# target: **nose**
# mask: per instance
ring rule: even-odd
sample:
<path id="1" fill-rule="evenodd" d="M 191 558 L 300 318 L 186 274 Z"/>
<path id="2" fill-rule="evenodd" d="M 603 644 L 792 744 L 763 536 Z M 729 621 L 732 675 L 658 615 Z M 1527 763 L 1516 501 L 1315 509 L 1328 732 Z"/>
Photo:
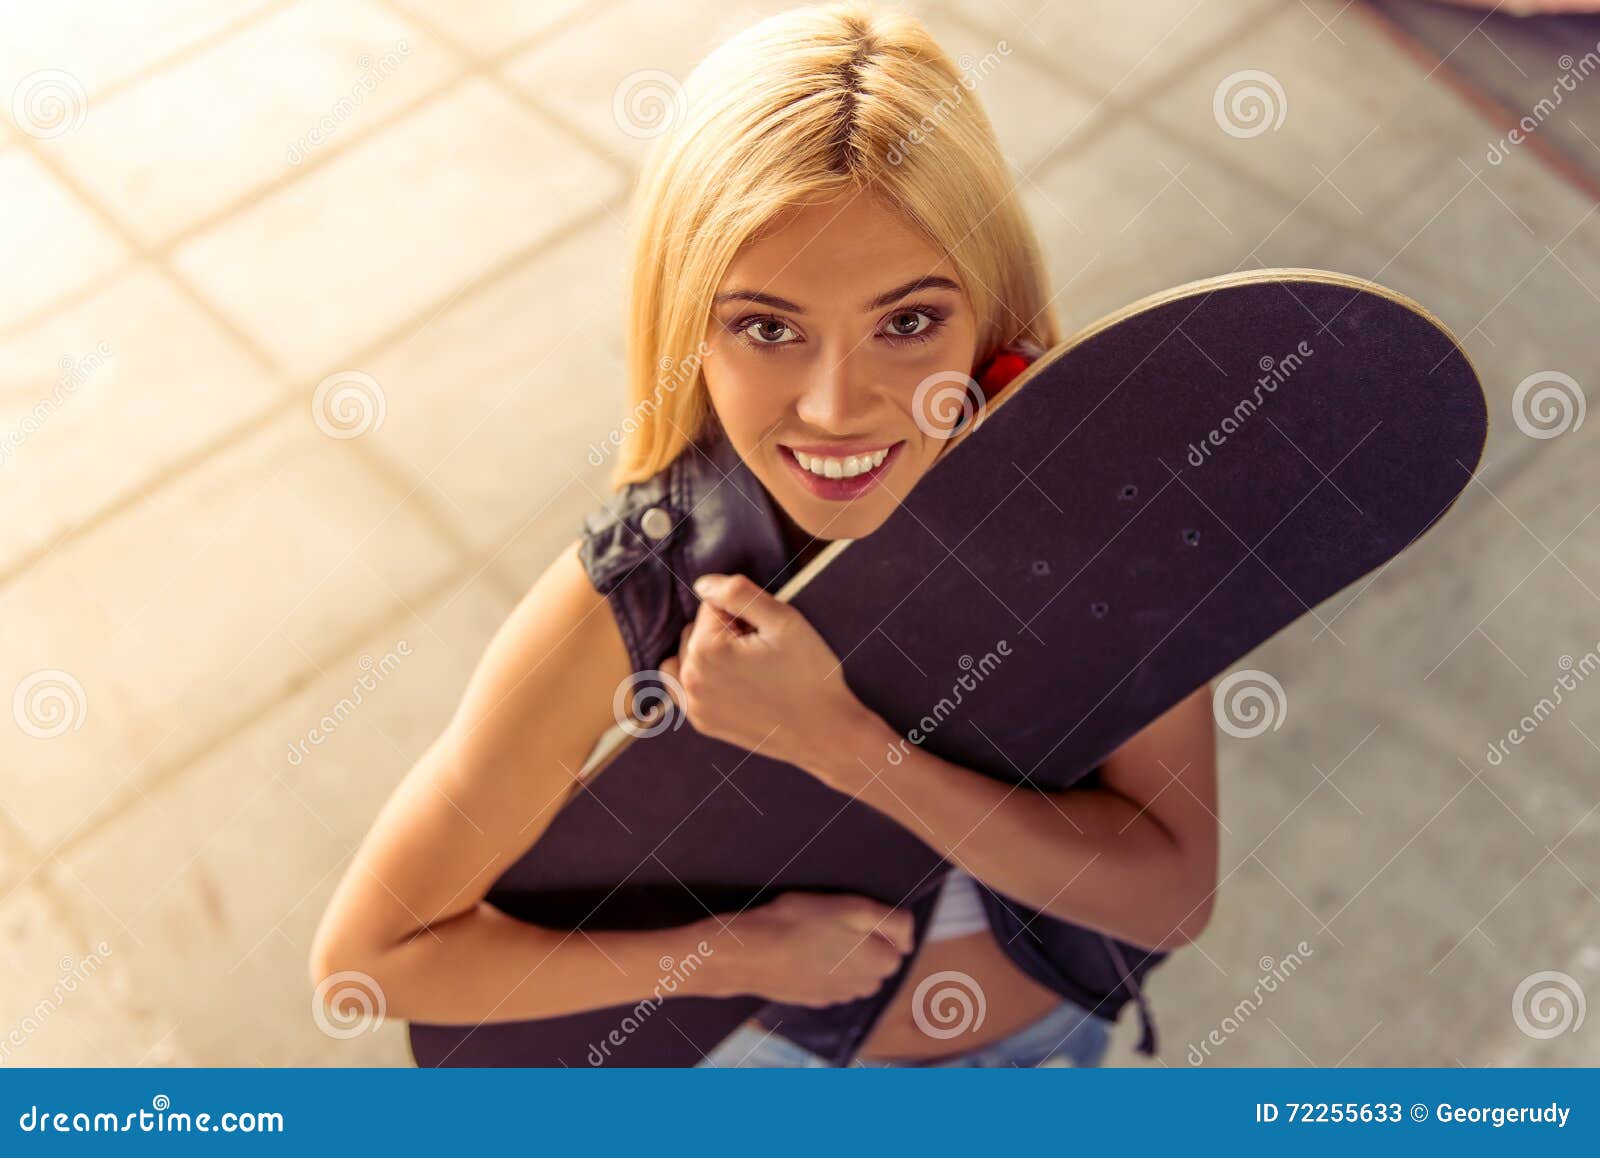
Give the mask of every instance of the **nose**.
<path id="1" fill-rule="evenodd" d="M 802 422 L 821 433 L 840 436 L 862 433 L 862 419 L 870 408 L 871 379 L 867 361 L 859 351 L 847 350 L 840 355 L 822 355 L 808 376 L 797 402 L 797 414 Z"/>

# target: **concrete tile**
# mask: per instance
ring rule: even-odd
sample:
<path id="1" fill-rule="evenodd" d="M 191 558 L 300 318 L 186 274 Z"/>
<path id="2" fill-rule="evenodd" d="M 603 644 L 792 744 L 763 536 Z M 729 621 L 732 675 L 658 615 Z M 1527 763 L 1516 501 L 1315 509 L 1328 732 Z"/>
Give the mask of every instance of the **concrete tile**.
<path id="1" fill-rule="evenodd" d="M 662 105 L 708 52 L 741 30 L 794 5 L 778 0 L 696 0 L 668 7 L 643 0 L 623 0 L 517 56 L 504 66 L 501 73 L 535 100 L 584 129 L 594 145 L 622 165 L 636 165 L 643 157 Z M 926 14 L 925 3 L 901 3 L 889 6 Z M 634 75 L 646 72 L 665 73 L 668 79 Z M 620 101 L 625 114 L 620 122 L 614 109 Z"/>
<path id="2" fill-rule="evenodd" d="M 30 883 L 0 898 L 0 1064 L 16 1066 L 192 1064 L 170 1022 L 163 1022 L 133 985 L 126 961 L 130 941 L 104 913 L 75 928 L 39 887 Z"/>
<path id="3" fill-rule="evenodd" d="M 336 6 L 296 4 L 255 23 L 204 52 L 99 102 L 79 130 L 56 141 L 54 151 L 80 182 L 146 244 L 155 244 L 214 214 L 261 186 L 293 177 L 298 166 L 323 155 L 437 85 L 459 67 L 452 56 L 416 26 L 369 2 Z M 196 100 L 195 93 L 227 91 L 234 95 L 225 102 Z"/>
<path id="4" fill-rule="evenodd" d="M 339 359 L 436 304 L 520 249 L 559 231 L 566 222 L 618 193 L 619 177 L 489 83 L 474 80 L 342 154 L 269 198 L 179 247 L 173 261 L 295 375 L 329 373 Z"/>
<path id="5" fill-rule="evenodd" d="M 9 275 L 0 281 L 0 316 L 9 323 L 41 313 L 68 293 L 105 274 L 128 258 L 128 251 L 115 234 L 78 201 L 48 170 L 22 147 L 0 148 L 0 200 L 8 209 L 0 218 L 0 267 Z"/>
<path id="6" fill-rule="evenodd" d="M 1222 171 L 1166 137 L 1130 119 L 1043 169 L 1021 193 L 1050 264 L 1064 316 L 1080 325 L 1144 296 L 1193 279 L 1268 266 L 1312 264 L 1305 225 L 1287 219 L 1290 205 Z M 1318 243 L 1327 230 L 1316 225 Z"/>
<path id="7" fill-rule="evenodd" d="M 923 13 L 924 24 L 972 84 L 971 94 L 982 104 L 1005 155 L 1015 170 L 1031 175 L 1049 153 L 1074 141 L 1108 113 L 1080 91 L 1061 83 L 1058 72 L 1027 51 L 1027 38 L 1009 34 L 992 37 L 975 30 L 972 25 L 934 10 Z M 950 98 L 964 97 L 968 90 L 960 87 Z"/>
<path id="8" fill-rule="evenodd" d="M 448 34 L 482 57 L 495 57 L 565 21 L 589 5 L 583 0 L 544 0 L 536 5 L 514 0 L 459 0 L 449 8 Z M 398 6 L 424 20 L 436 19 L 439 14 L 437 7 L 424 0 L 396 0 Z"/>
<path id="9" fill-rule="evenodd" d="M 13 16 L 9 34 L 0 45 L 0 90 L 10 95 L 23 78 L 40 70 L 66 70 L 89 96 L 166 58 L 211 37 L 267 5 L 264 0 L 247 0 L 220 6 L 205 0 L 153 0 L 135 7 L 101 3 L 96 0 L 67 0 L 46 6 L 28 6 Z"/>
<path id="10" fill-rule="evenodd" d="M 0 343 L 0 428 L 15 434 L 0 457 L 6 471 L 13 515 L 0 554 L 0 569 L 41 548 L 108 505 L 143 486 L 227 431 L 263 412 L 278 398 L 279 387 L 168 280 L 148 267 L 140 265 L 88 299 Z"/>
<path id="11" fill-rule="evenodd" d="M 1237 28 L 1247 28 L 1270 16 L 1271 0 L 1228 0 L 1222 3 L 1202 0 L 1156 0 L 1132 5 L 1109 0 L 1084 0 L 1068 5 L 1041 0 L 1013 0 L 997 7 L 978 0 L 954 0 L 953 8 L 975 24 L 1058 63 L 1061 75 L 1100 98 L 1130 101 L 1197 52 Z"/>
<path id="12" fill-rule="evenodd" d="M 1381 230 L 1384 206 L 1438 168 L 1440 148 L 1474 146 L 1483 138 L 1482 122 L 1456 95 L 1383 37 L 1326 32 L 1318 16 L 1296 4 L 1276 18 L 1264 21 L 1152 95 L 1145 112 L 1202 148 L 1223 156 L 1299 205 L 1364 232 Z"/>
<path id="13" fill-rule="evenodd" d="M 67 857 L 52 875 L 83 919 L 110 912 L 128 927 L 118 950 L 134 984 L 166 1018 L 182 1021 L 182 1033 L 199 1064 L 410 1064 L 402 1022 L 388 1018 L 373 1031 L 343 1037 L 321 1031 L 312 1015 L 308 960 L 315 927 L 354 849 L 390 792 L 449 720 L 484 646 L 511 609 L 510 599 L 476 582 L 448 601 L 422 604 L 363 639 L 357 651 L 326 661 L 324 672 L 216 751 L 164 784 Z M 307 744 L 307 731 L 335 712 L 336 723 L 322 726 L 322 742 Z M 170 968 L 175 956 L 186 963 L 182 972 Z"/>
<path id="14" fill-rule="evenodd" d="M 583 515 L 601 505 L 611 464 L 607 434 L 624 419 L 626 390 L 622 327 L 624 287 L 622 222 L 610 215 L 483 290 L 463 298 L 422 330 L 372 362 L 371 370 L 391 399 L 388 420 L 370 436 L 372 443 L 426 489 L 477 549 L 530 583 L 562 546 L 577 536 Z"/>
<path id="15" fill-rule="evenodd" d="M 1571 330 L 1567 315 L 1555 303 L 1571 300 L 1579 309 L 1600 310 L 1600 261 L 1595 260 L 1595 246 L 1600 243 L 1600 210 L 1526 154 L 1515 154 L 1497 166 L 1459 156 L 1436 165 L 1435 170 L 1389 207 L 1374 233 L 1415 263 L 1446 272 L 1482 302 L 1485 319 L 1504 312 L 1546 339 Z"/>
<path id="16" fill-rule="evenodd" d="M 283 417 L 123 514 L 51 553 L 0 592 L 7 646 L 0 660 L 0 687 L 26 691 L 22 716 L 0 732 L 0 786 L 26 839 L 45 850 L 151 775 L 247 720 L 368 625 L 391 616 L 457 565 L 447 545 L 352 456 L 349 442 L 322 435 L 304 411 Z"/>

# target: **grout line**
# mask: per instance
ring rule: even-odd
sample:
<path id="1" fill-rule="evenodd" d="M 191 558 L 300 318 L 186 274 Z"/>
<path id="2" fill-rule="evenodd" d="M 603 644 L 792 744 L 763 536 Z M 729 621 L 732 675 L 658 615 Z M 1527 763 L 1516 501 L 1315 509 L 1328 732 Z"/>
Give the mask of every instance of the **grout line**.
<path id="1" fill-rule="evenodd" d="M 243 714 L 224 722 L 218 730 L 174 757 L 156 764 L 148 773 L 116 789 L 107 803 L 77 825 L 50 853 L 49 860 L 63 859 L 87 844 L 132 809 L 143 798 L 173 782 L 214 756 L 281 708 L 295 696 L 324 678 L 318 671 L 300 668 Z M 399 626 L 422 619 L 411 607 L 429 605 L 465 579 L 470 580 L 482 563 L 476 557 L 446 571 L 442 578 L 416 592 L 410 605 L 396 597 L 397 605 L 392 611 L 362 623 L 320 655 L 328 667 L 356 654 L 366 640 L 392 626 Z M 26 884 L 26 878 L 49 868 L 34 849 L 35 857 L 12 887 Z"/>
<path id="2" fill-rule="evenodd" d="M 606 0 L 593 8 L 576 10 L 551 27 L 492 57 L 484 57 L 447 30 L 421 14 L 397 7 L 395 0 L 377 0 L 390 10 L 403 12 L 424 31 L 442 43 L 466 63 L 469 75 L 486 80 L 500 92 L 536 115 L 589 154 L 618 170 L 626 180 L 635 176 L 632 164 L 593 141 L 587 131 L 550 108 L 504 76 L 500 68 L 545 41 L 552 41 L 579 25 L 616 0 Z"/>
<path id="3" fill-rule="evenodd" d="M 285 384 L 283 374 L 273 371 L 282 391 L 279 400 L 215 439 L 173 461 L 144 482 L 120 494 L 81 521 L 63 530 L 54 540 L 11 561 L 0 570 L 0 603 L 6 587 L 54 552 L 88 536 L 137 505 L 178 484 L 184 475 L 254 437 L 297 409 L 308 405 L 315 386 L 292 387 Z M 451 310 L 470 302 L 615 213 L 616 197 L 579 215 L 548 236 L 536 240 L 468 283 L 454 298 L 444 299 Z M 424 310 L 411 315 L 333 367 L 327 373 L 375 359 L 437 313 L 438 303 L 431 303 Z M 421 490 L 413 496 L 419 515 L 432 526 L 442 519 L 432 498 Z M 382 482 L 393 482 L 393 468 L 381 468 L 361 460 Z M 455 531 L 445 537 L 455 541 Z"/>
<path id="4" fill-rule="evenodd" d="M 1440 74 L 1445 86 L 1482 117 L 1490 129 L 1504 134 L 1519 123 L 1520 115 L 1495 96 L 1478 86 L 1414 34 L 1375 5 L 1364 4 L 1356 6 L 1371 27 L 1388 38 L 1398 49 L 1418 64 Z M 1580 195 L 1592 201 L 1600 201 L 1600 179 L 1574 164 L 1564 152 L 1546 143 L 1540 134 L 1528 134 L 1522 143 L 1534 153 L 1554 175 L 1569 185 Z"/>
<path id="5" fill-rule="evenodd" d="M 270 0 L 259 8 L 248 12 L 236 20 L 218 29 L 209 35 L 155 59 L 125 76 L 112 81 L 100 89 L 87 92 L 86 96 L 91 103 L 113 98 L 158 74 L 202 55 L 255 24 L 262 23 L 294 6 L 299 0 Z"/>

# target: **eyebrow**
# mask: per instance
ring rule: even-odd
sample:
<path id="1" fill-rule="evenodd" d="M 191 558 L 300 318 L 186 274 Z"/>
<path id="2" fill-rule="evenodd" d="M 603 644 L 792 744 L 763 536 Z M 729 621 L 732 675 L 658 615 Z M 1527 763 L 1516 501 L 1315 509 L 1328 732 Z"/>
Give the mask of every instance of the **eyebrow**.
<path id="1" fill-rule="evenodd" d="M 878 296 L 862 306 L 863 312 L 881 308 L 920 290 L 943 289 L 961 293 L 959 284 L 946 276 L 930 275 L 913 279 Z M 716 295 L 713 300 L 714 306 L 736 301 L 745 301 L 801 314 L 807 312 L 800 305 L 779 296 L 751 290 L 734 290 Z"/>

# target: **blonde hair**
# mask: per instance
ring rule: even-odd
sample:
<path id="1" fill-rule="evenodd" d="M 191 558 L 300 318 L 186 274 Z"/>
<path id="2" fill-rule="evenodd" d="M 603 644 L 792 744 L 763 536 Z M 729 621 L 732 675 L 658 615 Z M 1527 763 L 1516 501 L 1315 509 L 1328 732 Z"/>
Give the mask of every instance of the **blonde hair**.
<path id="1" fill-rule="evenodd" d="M 916 17 L 850 2 L 790 10 L 752 26 L 707 55 L 684 84 L 679 119 L 653 142 L 633 197 L 627 353 L 630 407 L 611 480 L 613 488 L 652 477 L 707 432 L 715 421 L 700 365 L 713 296 L 738 249 L 785 208 L 867 188 L 894 206 L 956 266 L 976 313 L 978 361 L 1019 340 L 1047 350 L 1061 339 L 1040 252 L 990 123 L 974 95 L 973 69 L 963 75 Z"/>

